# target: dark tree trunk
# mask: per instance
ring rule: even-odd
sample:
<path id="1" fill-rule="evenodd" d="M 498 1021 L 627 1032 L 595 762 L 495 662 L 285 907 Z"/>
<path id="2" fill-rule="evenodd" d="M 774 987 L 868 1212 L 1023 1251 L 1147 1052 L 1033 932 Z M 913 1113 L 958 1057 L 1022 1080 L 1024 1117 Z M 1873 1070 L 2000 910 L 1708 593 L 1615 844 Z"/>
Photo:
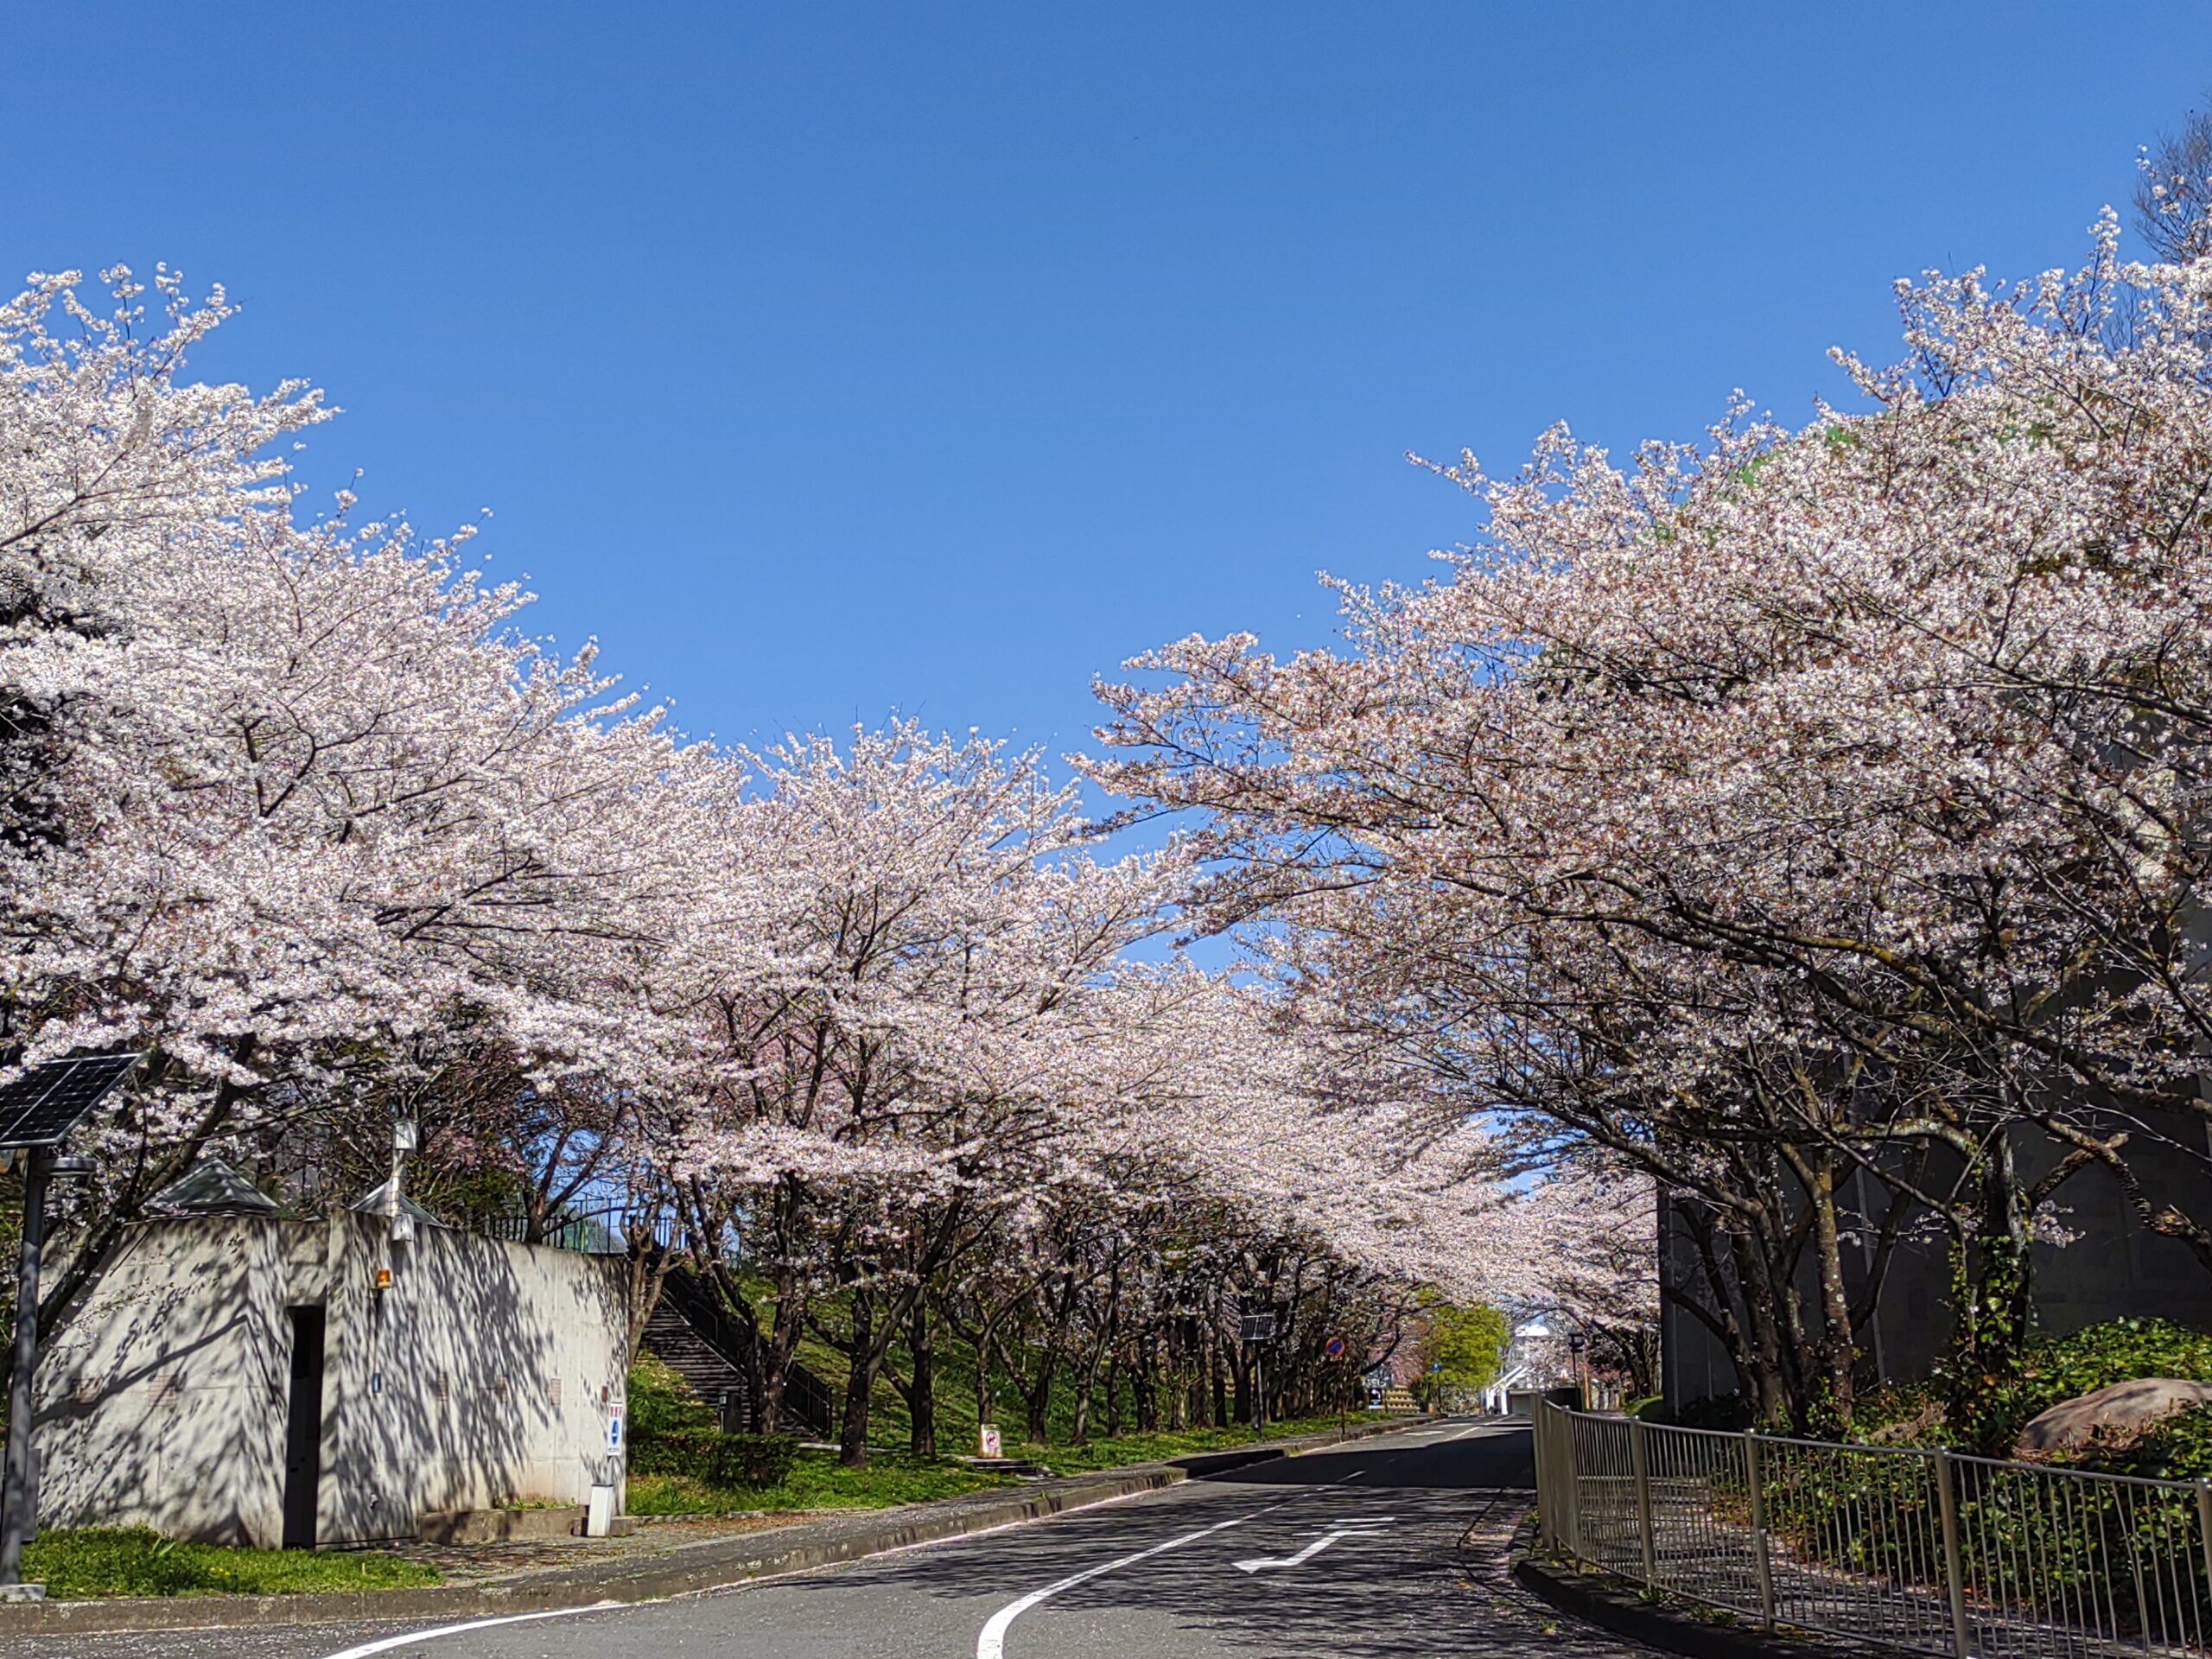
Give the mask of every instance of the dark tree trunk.
<path id="1" fill-rule="evenodd" d="M 909 1319 L 909 1343 L 912 1380 L 907 1395 L 910 1414 L 910 1452 L 917 1456 L 935 1458 L 938 1451 L 934 1408 L 933 1335 L 925 1299 L 916 1295 Z"/>
<path id="2" fill-rule="evenodd" d="M 872 1294 L 867 1291 L 855 1290 L 851 1300 L 851 1344 L 840 1437 L 839 1461 L 847 1467 L 863 1468 L 868 1465 L 867 1440 L 873 1384 L 881 1359 L 874 1338 Z"/>
<path id="3" fill-rule="evenodd" d="M 1041 1359 L 1037 1377 L 1026 1394 L 1026 1430 L 1027 1440 L 1035 1444 L 1046 1444 L 1049 1434 L 1049 1408 L 1058 1360 L 1057 1351 L 1048 1348 Z"/>

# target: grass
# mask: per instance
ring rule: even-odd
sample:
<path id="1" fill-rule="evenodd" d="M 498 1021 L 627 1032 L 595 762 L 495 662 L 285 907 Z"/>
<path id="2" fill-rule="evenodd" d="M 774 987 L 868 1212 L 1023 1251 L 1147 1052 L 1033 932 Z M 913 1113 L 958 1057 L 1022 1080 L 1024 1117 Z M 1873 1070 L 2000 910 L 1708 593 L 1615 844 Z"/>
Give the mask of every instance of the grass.
<path id="1" fill-rule="evenodd" d="M 689 1476 L 632 1475 L 627 1484 L 627 1511 L 638 1515 L 658 1515 L 876 1508 L 946 1497 L 1008 1484 L 1008 1478 L 948 1461 L 913 1458 L 906 1453 L 871 1447 L 868 1468 L 855 1471 L 840 1465 L 834 1452 L 810 1449 L 801 1450 L 786 1479 L 773 1487 L 720 1487 Z"/>
<path id="2" fill-rule="evenodd" d="M 1113 1439 L 1096 1437 L 1083 1446 L 1008 1447 L 1010 1452 L 1034 1459 L 1058 1474 L 1078 1473 L 1249 1445 L 1257 1439 L 1248 1424 L 1229 1427 L 1129 1434 Z M 1266 1440 L 1289 1438 L 1334 1429 L 1339 1419 L 1333 1414 L 1323 1417 L 1269 1423 Z"/>
<path id="3" fill-rule="evenodd" d="M 842 1467 L 832 1451 L 802 1450 L 786 1481 L 770 1488 L 721 1487 L 682 1476 L 632 1476 L 628 1482 L 627 1510 L 637 1515 L 709 1514 L 747 1510 L 774 1512 L 809 1510 L 878 1508 L 950 1496 L 1011 1484 L 1010 1478 L 988 1473 L 951 1460 L 917 1459 L 905 1452 L 872 1447 L 867 1470 Z M 1032 1459 L 1057 1474 L 1080 1473 L 1249 1444 L 1255 1439 L 1248 1425 L 1236 1427 L 1096 1438 L 1083 1446 L 1007 1446 L 1008 1454 Z M 1333 1416 L 1271 1424 L 1268 1439 L 1286 1438 L 1334 1428 L 1338 1420 Z"/>
<path id="4" fill-rule="evenodd" d="M 385 1554 L 265 1550 L 184 1543 L 139 1528 L 45 1531 L 23 1550 L 22 1577 L 44 1583 L 49 1598 L 62 1599 L 225 1594 L 274 1594 L 426 1586 L 442 1581 L 435 1568 Z"/>

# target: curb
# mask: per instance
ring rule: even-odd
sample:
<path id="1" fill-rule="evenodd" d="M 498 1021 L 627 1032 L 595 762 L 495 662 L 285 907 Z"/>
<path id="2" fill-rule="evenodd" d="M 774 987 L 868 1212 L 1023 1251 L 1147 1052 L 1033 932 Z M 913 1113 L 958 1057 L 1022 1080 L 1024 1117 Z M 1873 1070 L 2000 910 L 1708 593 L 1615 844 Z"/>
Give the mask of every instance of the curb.
<path id="1" fill-rule="evenodd" d="M 1557 1610 L 1640 1643 L 1693 1659 L 1836 1659 L 1839 1655 L 1890 1655 L 1903 1651 L 1874 1644 L 1820 1641 L 1745 1626 L 1708 1623 L 1684 1614 L 1681 1600 L 1647 1601 L 1631 1581 L 1603 1573 L 1580 1573 L 1541 1560 L 1532 1551 L 1534 1528 L 1525 1522 L 1513 1541 L 1512 1576 L 1525 1588 Z"/>
<path id="2" fill-rule="evenodd" d="M 1051 1487 L 985 1506 L 932 1513 L 927 1502 L 881 1510 L 882 1522 L 775 1548 L 776 1529 L 695 1546 L 686 1561 L 604 1562 L 588 1568 L 556 1568 L 505 1583 L 262 1596 L 217 1596 L 40 1601 L 0 1605 L 0 1639 L 62 1633 L 119 1633 L 496 1616 L 660 1599 L 815 1568 L 925 1543 L 982 1533 L 1159 1490 L 1193 1478 L 1417 1426 L 1426 1419 L 1406 1419 L 1350 1428 L 1339 1437 L 1304 1439 L 1065 1479 Z"/>

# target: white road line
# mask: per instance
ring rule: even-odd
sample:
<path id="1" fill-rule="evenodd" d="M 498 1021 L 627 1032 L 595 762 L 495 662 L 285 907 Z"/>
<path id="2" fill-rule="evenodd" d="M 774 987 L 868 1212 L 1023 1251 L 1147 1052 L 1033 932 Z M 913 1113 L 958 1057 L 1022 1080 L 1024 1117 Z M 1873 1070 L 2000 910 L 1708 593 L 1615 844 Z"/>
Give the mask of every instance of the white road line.
<path id="1" fill-rule="evenodd" d="M 623 1604 L 609 1600 L 588 1606 L 553 1610 L 481 1619 L 380 1639 L 323 1656 L 323 1659 L 363 1659 L 426 1642 L 497 1626 L 566 1617 L 619 1606 Z"/>
<path id="2" fill-rule="evenodd" d="M 1105 1573 L 1211 1535 L 1283 1506 L 1280 1503 L 1206 1527 L 1078 1573 L 1020 1598 L 995 1612 L 980 1632 L 976 1651 L 977 1659 L 1003 1659 L 1005 1636 L 1015 1618 L 1057 1593 Z"/>

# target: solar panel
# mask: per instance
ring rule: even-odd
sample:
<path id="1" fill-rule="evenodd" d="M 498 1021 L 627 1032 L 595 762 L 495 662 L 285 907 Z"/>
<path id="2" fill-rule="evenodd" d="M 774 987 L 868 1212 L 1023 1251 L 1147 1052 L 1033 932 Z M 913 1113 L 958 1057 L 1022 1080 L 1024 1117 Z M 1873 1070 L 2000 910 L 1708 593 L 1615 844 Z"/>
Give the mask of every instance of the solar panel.
<path id="1" fill-rule="evenodd" d="M 0 1089 L 0 1147 L 56 1146 L 138 1063 L 141 1054 L 90 1056 L 37 1065 Z"/>

